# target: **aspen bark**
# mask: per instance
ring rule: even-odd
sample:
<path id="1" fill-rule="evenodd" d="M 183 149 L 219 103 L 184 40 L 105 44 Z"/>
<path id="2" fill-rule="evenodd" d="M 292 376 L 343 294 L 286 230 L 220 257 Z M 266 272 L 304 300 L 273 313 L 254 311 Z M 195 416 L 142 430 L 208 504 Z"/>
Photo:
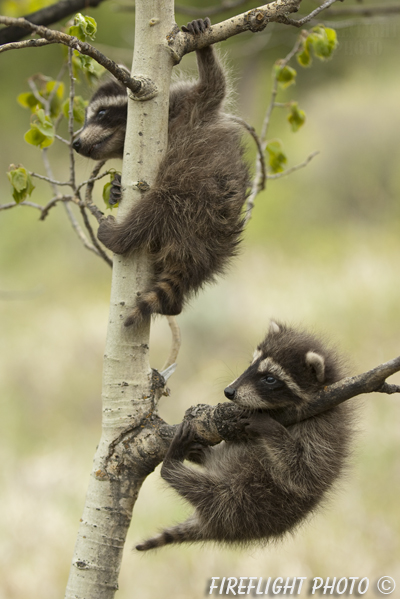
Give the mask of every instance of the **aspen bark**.
<path id="1" fill-rule="evenodd" d="M 123 322 L 134 303 L 136 295 L 143 287 L 150 274 L 147 257 L 143 253 L 126 256 L 114 256 L 109 319 L 104 360 L 102 397 L 103 405 L 102 435 L 95 455 L 83 514 L 80 525 L 65 597 L 69 599 L 112 599 L 118 587 L 118 577 L 124 544 L 136 497 L 147 472 L 134 459 L 127 462 L 118 454 L 117 444 L 128 430 L 131 434 L 141 430 L 141 422 L 154 410 L 157 392 L 148 360 L 150 322 L 137 329 L 124 327 Z M 173 0 L 136 0 L 135 45 L 132 73 L 152 80 L 157 85 L 157 95 L 148 101 L 129 101 L 128 120 L 122 175 L 123 200 L 119 209 L 118 218 L 123 218 L 134 202 L 142 200 L 135 182 L 141 180 L 151 185 L 167 144 L 169 86 L 173 60 L 166 43 L 167 35 L 174 26 Z"/>

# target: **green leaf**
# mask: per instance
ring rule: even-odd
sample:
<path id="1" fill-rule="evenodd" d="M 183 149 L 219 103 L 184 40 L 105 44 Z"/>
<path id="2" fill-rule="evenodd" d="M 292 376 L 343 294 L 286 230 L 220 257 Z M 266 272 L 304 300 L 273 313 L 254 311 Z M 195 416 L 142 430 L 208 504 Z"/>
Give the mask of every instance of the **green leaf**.
<path id="1" fill-rule="evenodd" d="M 64 93 L 64 84 L 55 80 L 51 80 L 46 83 L 46 96 L 47 100 L 51 95 L 50 110 L 50 116 L 55 118 L 59 115 L 61 110 Z"/>
<path id="2" fill-rule="evenodd" d="M 266 149 L 269 155 L 269 165 L 272 173 L 276 173 L 284 171 L 283 165 L 287 163 L 287 158 L 283 151 L 282 147 L 282 143 L 278 140 L 272 140 L 267 144 Z"/>
<path id="3" fill-rule="evenodd" d="M 297 59 L 299 63 L 302 67 L 307 67 L 311 66 L 312 60 L 309 50 L 304 46 L 302 51 L 297 54 Z"/>
<path id="4" fill-rule="evenodd" d="M 296 70 L 291 67 L 287 66 L 281 67 L 278 61 L 274 66 L 275 75 L 278 82 L 280 86 L 284 89 L 291 85 L 295 83 L 295 79 L 297 74 Z"/>
<path id="5" fill-rule="evenodd" d="M 13 198 L 17 204 L 25 200 L 29 196 L 30 196 L 34 188 L 31 177 L 28 171 L 22 166 L 14 167 L 14 165 L 10 165 L 10 169 L 7 173 L 8 178 L 13 188 Z"/>
<path id="6" fill-rule="evenodd" d="M 338 44 L 337 40 L 336 33 L 333 29 L 327 29 L 322 24 L 313 28 L 311 33 L 308 38 L 309 42 L 313 49 L 315 56 L 321 60 L 325 60 L 331 57 L 333 52 Z"/>
<path id="7" fill-rule="evenodd" d="M 17 100 L 19 104 L 25 108 L 29 108 L 32 112 L 35 110 L 37 106 L 43 106 L 31 91 L 26 93 L 23 93 L 18 95 Z"/>
<path id="8" fill-rule="evenodd" d="M 41 133 L 37 127 L 31 125 L 31 128 L 24 136 L 25 141 L 30 144 L 41 148 L 42 149 L 51 145 L 54 140 L 49 138 Z"/>
<path id="9" fill-rule="evenodd" d="M 291 125 L 293 132 L 297 132 L 300 127 L 302 127 L 305 122 L 306 118 L 305 111 L 298 109 L 298 102 L 292 102 L 290 106 L 290 113 L 288 116 L 288 120 Z"/>
<path id="10" fill-rule="evenodd" d="M 111 210 L 114 208 L 118 207 L 118 203 L 111 205 L 110 205 L 109 201 L 110 197 L 110 193 L 112 185 L 114 178 L 118 171 L 114 171 L 110 173 L 110 182 L 109 182 L 104 185 L 102 194 L 103 200 L 106 206 L 106 208 Z"/>
<path id="11" fill-rule="evenodd" d="M 327 60 L 331 57 L 338 44 L 337 37 L 335 30 L 326 27 L 322 25 L 315 26 L 304 41 L 303 40 L 301 49 L 297 56 L 297 60 L 301 66 L 306 67 L 310 66 L 312 62 L 311 53 L 311 49 L 316 57 L 322 60 Z"/>
<path id="12" fill-rule="evenodd" d="M 73 102 L 73 117 L 75 122 L 79 125 L 83 125 L 85 118 L 85 110 L 88 102 L 84 100 L 81 96 L 75 96 Z M 70 100 L 68 99 L 62 104 L 62 110 L 64 115 L 68 120 L 69 116 L 69 112 Z"/>
<path id="13" fill-rule="evenodd" d="M 76 13 L 74 20 L 74 25 L 69 28 L 67 32 L 69 35 L 77 37 L 80 40 L 84 42 L 88 37 L 91 41 L 95 39 L 95 35 L 97 31 L 97 26 L 96 21 L 92 18 L 88 16 L 84 16 L 80 13 Z"/>
<path id="14" fill-rule="evenodd" d="M 50 118 L 46 116 L 43 109 L 38 109 L 33 116 L 30 130 L 25 134 L 24 138 L 26 142 L 32 145 L 40 147 L 42 149 L 49 146 L 53 143 L 55 133 L 53 125 Z"/>

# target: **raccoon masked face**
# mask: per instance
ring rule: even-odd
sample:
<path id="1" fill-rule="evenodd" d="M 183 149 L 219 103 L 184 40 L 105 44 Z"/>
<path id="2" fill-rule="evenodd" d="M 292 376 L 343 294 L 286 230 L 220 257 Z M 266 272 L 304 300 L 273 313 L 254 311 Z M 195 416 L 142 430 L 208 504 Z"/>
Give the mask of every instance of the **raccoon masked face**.
<path id="1" fill-rule="evenodd" d="M 290 406 L 298 406 L 311 400 L 319 390 L 326 383 L 328 366 L 329 382 L 339 379 L 333 355 L 331 362 L 327 364 L 324 355 L 319 351 L 314 351 L 318 346 L 317 342 L 313 337 L 278 324 L 272 321 L 267 336 L 254 353 L 252 363 L 246 371 L 226 388 L 224 392 L 226 397 L 244 409 L 278 409 Z"/>
<path id="2" fill-rule="evenodd" d="M 116 82 L 112 81 L 101 86 L 94 94 L 87 109 L 84 127 L 73 143 L 73 148 L 80 154 L 95 160 L 115 158 L 122 158 L 125 137 L 127 114 L 127 98 L 125 88 Z"/>

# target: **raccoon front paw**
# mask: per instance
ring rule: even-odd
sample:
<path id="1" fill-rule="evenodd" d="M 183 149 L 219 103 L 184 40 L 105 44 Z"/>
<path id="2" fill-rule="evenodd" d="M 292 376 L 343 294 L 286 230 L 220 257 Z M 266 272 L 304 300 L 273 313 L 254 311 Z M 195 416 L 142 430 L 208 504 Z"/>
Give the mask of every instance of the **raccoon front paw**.
<path id="1" fill-rule="evenodd" d="M 193 442 L 190 447 L 185 457 L 185 458 L 193 463 L 201 465 L 205 462 L 207 456 L 210 452 L 210 447 L 205 446 L 198 442 Z"/>
<path id="2" fill-rule="evenodd" d="M 202 33 L 207 29 L 211 27 L 211 22 L 209 18 L 208 17 L 203 20 L 204 19 L 197 19 L 190 22 L 185 26 L 180 27 L 184 33 L 185 32 L 193 34 L 198 34 Z"/>
<path id="3" fill-rule="evenodd" d="M 121 184 L 121 175 L 119 174 L 115 174 L 112 183 L 110 190 L 109 203 L 112 207 L 113 206 L 119 203 L 122 197 Z"/>
<path id="4" fill-rule="evenodd" d="M 164 464 L 170 461 L 182 461 L 187 457 L 190 452 L 191 448 L 197 448 L 198 444 L 195 440 L 195 430 L 189 421 L 183 421 L 178 427 L 164 460 Z"/>
<path id="5" fill-rule="evenodd" d="M 116 230 L 116 221 L 112 214 L 101 220 L 99 226 L 97 233 L 97 238 L 109 249 L 115 253 L 120 254 L 124 253 L 119 239 Z"/>
<path id="6" fill-rule="evenodd" d="M 250 415 L 242 419 L 245 432 L 250 437 L 267 436 L 272 435 L 277 428 L 281 426 L 277 421 L 272 418 L 269 414 L 261 412 L 257 412 Z"/>

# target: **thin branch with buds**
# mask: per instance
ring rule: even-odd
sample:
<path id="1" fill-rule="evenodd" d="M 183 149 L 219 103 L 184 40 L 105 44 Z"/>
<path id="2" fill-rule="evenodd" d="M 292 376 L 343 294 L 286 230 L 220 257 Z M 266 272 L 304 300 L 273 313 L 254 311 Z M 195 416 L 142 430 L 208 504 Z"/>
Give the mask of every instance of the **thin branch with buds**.
<path id="1" fill-rule="evenodd" d="M 268 175 L 268 179 L 278 179 L 289 175 L 296 171 L 301 169 L 307 166 L 312 159 L 317 155 L 319 154 L 319 150 L 312 152 L 303 162 L 283 171 L 278 173 Z"/>
<path id="2" fill-rule="evenodd" d="M 323 11 L 327 9 L 339 0 L 326 0 L 323 4 L 303 18 L 298 20 L 291 19 L 285 15 L 280 16 L 277 20 L 278 22 L 289 25 L 292 25 L 296 27 L 301 27 L 307 23 L 311 21 L 319 14 Z"/>
<path id="3" fill-rule="evenodd" d="M 264 157 L 267 144 L 268 131 L 272 113 L 274 108 L 280 105 L 276 102 L 276 98 L 278 91 L 278 78 L 276 73 L 274 73 L 270 102 L 267 108 L 258 142 L 259 144 L 259 156 L 262 155 L 263 161 L 258 158 L 255 169 L 255 174 L 251 190 L 247 200 L 245 221 L 250 220 L 256 196 L 265 188 L 266 180 L 274 178 L 279 178 L 274 175 L 266 174 L 265 163 Z M 293 48 L 283 60 L 279 61 L 279 67 L 284 68 L 300 49 L 303 42 L 302 33 Z M 316 155 L 316 151 L 312 155 L 307 158 L 305 162 L 279 174 L 279 176 L 283 176 L 295 171 L 305 166 Z"/>

